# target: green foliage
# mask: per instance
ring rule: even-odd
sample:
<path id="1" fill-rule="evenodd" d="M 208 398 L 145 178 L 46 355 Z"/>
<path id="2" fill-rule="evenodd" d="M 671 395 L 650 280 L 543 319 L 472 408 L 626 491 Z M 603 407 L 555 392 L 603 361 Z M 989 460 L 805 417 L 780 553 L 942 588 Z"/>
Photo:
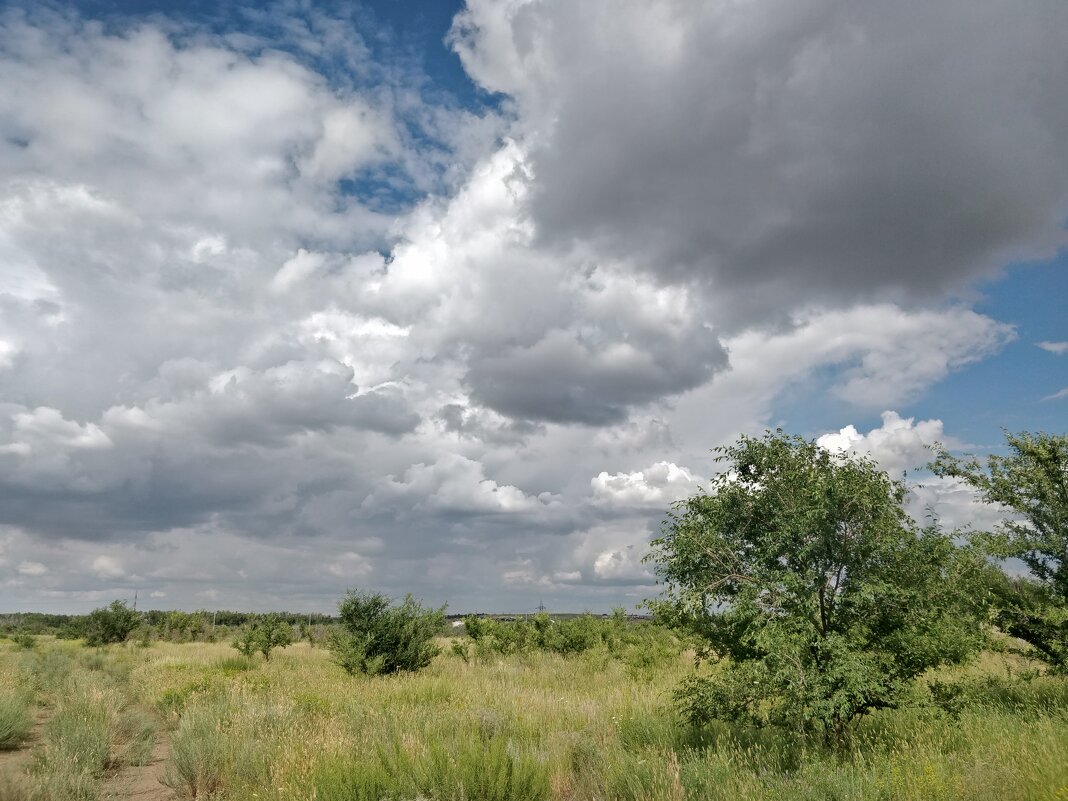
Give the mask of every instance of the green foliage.
<path id="1" fill-rule="evenodd" d="M 392 605 L 389 598 L 381 594 L 350 591 L 338 605 L 342 629 L 333 633 L 329 645 L 336 662 L 350 674 L 360 673 L 370 675 L 387 674 L 402 671 L 416 671 L 428 665 L 439 651 L 433 640 L 444 628 L 444 609 L 425 609 L 409 594 L 399 606 Z"/>
<path id="2" fill-rule="evenodd" d="M 475 644 L 476 652 L 482 655 L 524 653 L 543 651 L 569 656 L 600 649 L 640 669 L 657 664 L 678 655 L 682 646 L 678 639 L 664 628 L 647 623 L 629 624 L 623 609 L 618 609 L 608 619 L 586 614 L 568 619 L 555 619 L 544 613 L 507 621 L 469 615 L 464 618 L 465 630 Z M 454 644 L 454 652 L 463 658 L 470 658 L 468 650 L 464 644 Z"/>
<path id="3" fill-rule="evenodd" d="M 972 537 L 991 555 L 997 557 L 1017 557 L 1025 562 L 1037 580 L 1002 580 L 993 584 L 1000 608 L 995 622 L 1005 631 L 1031 644 L 1045 661 L 1060 670 L 1068 670 L 1068 435 L 1022 432 L 1018 434 L 1006 433 L 1009 454 L 988 456 L 985 465 L 975 458 L 957 459 L 941 448 L 931 468 L 938 475 L 959 478 L 976 490 L 985 502 L 1007 508 L 1014 517 L 1001 523 L 994 532 L 980 532 Z"/>
<path id="4" fill-rule="evenodd" d="M 182 611 L 174 610 L 166 613 L 159 625 L 161 637 L 177 642 L 191 641 L 203 633 L 207 627 L 208 621 L 204 612 L 187 613 Z"/>
<path id="5" fill-rule="evenodd" d="M 250 626 L 244 630 L 233 640 L 231 644 L 244 658 L 249 659 L 259 650 L 259 646 L 258 637 L 254 628 Z"/>
<path id="6" fill-rule="evenodd" d="M 960 478 L 978 491 L 985 502 L 1005 506 L 1020 518 L 1005 520 L 998 529 L 1000 540 L 991 543 L 993 549 L 1000 550 L 1001 555 L 1020 557 L 1039 580 L 1048 586 L 1059 597 L 1068 603 L 1068 436 L 1025 432 L 1015 434 L 1005 433 L 1010 452 L 1007 456 L 990 455 L 984 465 L 974 458 L 960 460 L 941 450 L 931 468 L 937 475 Z"/>
<path id="7" fill-rule="evenodd" d="M 30 715 L 30 703 L 26 697 L 16 694 L 0 695 L 0 750 L 16 748 L 20 745 L 27 735 L 32 725 L 32 719 Z"/>
<path id="8" fill-rule="evenodd" d="M 84 635 L 86 645 L 94 647 L 113 643 L 124 642 L 141 621 L 140 615 L 123 601 L 115 600 L 108 606 L 93 610 L 86 618 L 84 624 Z"/>
<path id="9" fill-rule="evenodd" d="M 250 658 L 259 651 L 269 662 L 271 651 L 277 648 L 284 648 L 293 643 L 293 633 L 291 625 L 283 621 L 279 616 L 271 614 L 255 620 L 233 641 L 232 645 L 246 658 Z"/>
<path id="10" fill-rule="evenodd" d="M 1068 672 L 1068 603 L 1055 592 L 1048 584 L 1020 577 L 1010 578 L 1000 573 L 990 579 L 989 585 L 996 604 L 995 623 L 1002 631 L 1027 643 L 1034 648 L 1034 654 L 1043 660 L 1058 672 Z"/>
<path id="11" fill-rule="evenodd" d="M 24 631 L 17 631 L 10 635 L 10 636 L 15 645 L 22 650 L 33 650 L 36 644 L 36 638 L 28 632 Z"/>
<path id="12" fill-rule="evenodd" d="M 933 666 L 961 662 L 983 643 L 980 579 L 985 569 L 979 556 L 959 550 L 935 527 L 919 531 L 902 508 L 905 490 L 868 460 L 833 455 L 809 441 L 770 431 L 761 438 L 744 437 L 733 446 L 717 449 L 728 468 L 713 483 L 712 492 L 678 503 L 653 546 L 657 572 L 667 584 L 666 599 L 650 602 L 659 618 L 693 631 L 704 643 L 699 655 L 719 664 L 711 675 L 692 678 L 677 692 L 680 705 L 695 723 L 718 719 L 755 725 L 776 724 L 839 739 L 851 723 L 874 709 L 898 706 L 906 696 L 914 678 Z"/>

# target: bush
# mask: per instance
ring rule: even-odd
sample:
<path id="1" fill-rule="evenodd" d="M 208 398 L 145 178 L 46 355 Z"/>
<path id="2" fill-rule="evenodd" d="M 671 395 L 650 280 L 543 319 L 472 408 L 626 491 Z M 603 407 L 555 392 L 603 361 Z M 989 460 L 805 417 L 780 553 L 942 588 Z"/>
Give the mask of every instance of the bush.
<path id="1" fill-rule="evenodd" d="M 399 606 L 391 606 L 391 599 L 381 594 L 350 591 L 338 606 L 342 629 L 335 632 L 328 643 L 337 663 L 350 674 L 362 673 L 368 675 L 387 674 L 402 671 L 416 671 L 428 665 L 439 651 L 432 639 L 444 628 L 444 609 L 425 609 L 409 594 Z"/>
<path id="2" fill-rule="evenodd" d="M 249 658 L 257 652 L 262 653 L 265 659 L 269 661 L 271 652 L 275 647 L 284 648 L 293 643 L 292 627 L 275 615 L 268 615 L 254 621 L 232 644 L 244 657 Z"/>
<path id="3" fill-rule="evenodd" d="M 17 631 L 11 635 L 11 639 L 20 650 L 33 650 L 36 645 L 36 638 L 28 632 L 22 631 Z"/>
<path id="4" fill-rule="evenodd" d="M 1004 631 L 1031 644 L 1036 650 L 1036 655 L 1057 670 L 1068 673 L 1068 492 L 1065 485 L 1068 472 L 1068 434 L 1054 435 L 1026 432 L 1015 434 L 1006 432 L 1007 454 L 987 456 L 985 465 L 975 458 L 957 459 L 942 448 L 930 468 L 939 476 L 956 478 L 973 488 L 984 501 L 1009 514 L 992 532 L 976 532 L 971 539 L 996 558 L 1019 557 L 1027 566 L 1035 580 L 1010 580 L 1004 577 L 993 589 L 999 605 L 996 623 Z"/>
<path id="5" fill-rule="evenodd" d="M 230 755 L 229 739 L 224 729 L 225 710 L 218 706 L 196 706 L 190 708 L 182 717 L 172 739 L 171 761 L 166 767 L 162 781 L 185 798 L 209 798 L 221 788 L 231 760 Z"/>
<path id="6" fill-rule="evenodd" d="M 113 643 L 124 642 L 135 628 L 139 625 L 141 618 L 137 611 L 132 609 L 123 601 L 115 600 L 108 607 L 104 607 L 93 610 L 87 617 L 84 624 L 84 635 L 86 645 L 95 647 Z"/>

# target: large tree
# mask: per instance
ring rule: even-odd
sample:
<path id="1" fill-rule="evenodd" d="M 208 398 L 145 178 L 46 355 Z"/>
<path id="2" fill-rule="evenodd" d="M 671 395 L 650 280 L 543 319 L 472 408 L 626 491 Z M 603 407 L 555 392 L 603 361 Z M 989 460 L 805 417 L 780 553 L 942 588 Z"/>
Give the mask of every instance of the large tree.
<path id="1" fill-rule="evenodd" d="M 1035 578 L 1000 579 L 994 586 L 1002 604 L 996 621 L 1007 632 L 1032 644 L 1043 658 L 1058 669 L 1068 669 L 1068 435 L 1023 432 L 1016 434 L 1006 432 L 1007 454 L 988 456 L 984 463 L 974 457 L 956 458 L 942 447 L 931 467 L 938 476 L 958 478 L 973 488 L 986 503 L 998 505 L 1006 511 L 1006 518 L 993 532 L 980 532 L 974 537 L 993 556 L 1020 558 L 1027 566 Z"/>
<path id="2" fill-rule="evenodd" d="M 984 568 L 981 559 L 960 550 L 934 526 L 920 530 L 902 508 L 906 489 L 867 459 L 832 454 L 810 441 L 770 431 L 761 438 L 742 437 L 736 444 L 717 450 L 726 468 L 712 483 L 711 490 L 676 504 L 649 556 L 667 587 L 664 597 L 652 603 L 656 615 L 696 632 L 706 646 L 699 655 L 717 663 L 711 674 L 689 680 L 678 694 L 693 721 L 715 718 L 755 724 L 781 724 L 838 738 L 852 721 L 876 708 L 898 706 L 919 673 L 939 664 L 960 662 L 979 648 L 983 640 L 981 604 L 974 589 Z"/>

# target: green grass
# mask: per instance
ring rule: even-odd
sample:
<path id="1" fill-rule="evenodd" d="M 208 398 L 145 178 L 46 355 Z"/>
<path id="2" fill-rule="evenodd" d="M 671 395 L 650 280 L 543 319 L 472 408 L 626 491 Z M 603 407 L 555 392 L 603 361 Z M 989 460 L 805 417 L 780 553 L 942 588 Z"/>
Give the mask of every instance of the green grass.
<path id="1" fill-rule="evenodd" d="M 97 776 L 101 775 L 108 765 L 111 751 L 111 735 L 110 706 L 114 700 L 100 693 L 83 690 L 62 703 L 45 726 L 45 743 L 41 758 L 42 764 L 52 769 L 62 768 Z"/>
<path id="2" fill-rule="evenodd" d="M 0 695 L 0 749 L 10 749 L 17 748 L 27 736 L 32 726 L 31 707 L 30 701 L 23 695 L 15 693 Z"/>
<path id="3" fill-rule="evenodd" d="M 30 751 L 29 773 L 7 773 L 0 784 L 0 799 L 7 801 L 97 801 L 105 775 L 124 766 L 147 762 L 155 740 L 156 721 L 152 715 L 131 700 L 128 681 L 135 663 L 124 651 L 89 652 L 70 645 L 50 642 L 29 653 L 0 652 L 0 683 L 12 685 L 16 690 L 0 698 L 0 730 L 10 730 L 4 741 L 15 748 L 30 726 L 30 710 L 33 697 L 46 709 L 41 742 Z"/>
<path id="4" fill-rule="evenodd" d="M 379 801 L 384 798 L 425 798 L 440 801 L 465 801 L 470 798 L 485 801 L 547 801 L 550 793 L 550 778 L 546 766 L 537 755 L 502 738 L 474 739 L 448 746 L 441 743 L 429 743 L 425 749 L 413 750 L 407 747 L 401 737 L 396 736 L 379 745 L 373 753 L 332 759 L 322 763 L 314 778 L 315 798 L 321 801 Z"/>
<path id="5" fill-rule="evenodd" d="M 596 801 L 613 798 L 640 801 L 867 799 L 891 801 L 1068 801 L 1068 678 L 1040 675 L 1023 655 L 991 652 L 967 668 L 937 673 L 917 685 L 913 708 L 878 712 L 861 721 L 849 741 L 834 749 L 776 729 L 748 729 L 715 723 L 697 731 L 684 723 L 672 710 L 672 691 L 693 668 L 690 656 L 626 660 L 597 649 L 569 657 L 539 651 L 464 660 L 447 647 L 424 672 L 372 678 L 347 676 L 324 651 L 299 643 L 252 668 L 223 643 L 158 644 L 149 650 L 126 645 L 96 653 L 43 642 L 34 653 L 0 650 L 0 679 L 8 668 L 53 708 L 33 779 L 44 800 L 94 801 L 101 775 L 151 749 L 155 709 L 173 731 L 166 778 L 181 799 L 241 801 L 255 797 L 272 801 L 367 801 L 425 799 L 432 801 Z"/>

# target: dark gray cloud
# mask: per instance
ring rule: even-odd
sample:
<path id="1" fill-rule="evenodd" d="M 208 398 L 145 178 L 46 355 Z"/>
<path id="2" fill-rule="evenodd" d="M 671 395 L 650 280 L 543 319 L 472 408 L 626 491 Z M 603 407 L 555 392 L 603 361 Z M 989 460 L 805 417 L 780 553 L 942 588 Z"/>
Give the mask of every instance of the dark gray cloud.
<path id="1" fill-rule="evenodd" d="M 692 388 L 706 381 L 714 372 L 726 366 L 726 354 L 712 330 L 699 328 L 679 331 L 673 336 L 654 343 L 633 343 L 625 339 L 599 346 L 563 332 L 553 332 L 530 347 L 509 349 L 498 355 L 480 357 L 465 376 L 475 399 L 506 415 L 521 419 L 559 423 L 575 422 L 598 426 L 625 422 L 630 409 Z"/>
<path id="2" fill-rule="evenodd" d="M 518 110 L 517 134 L 529 141 L 529 165 L 537 179 L 529 204 L 543 242 L 566 246 L 579 239 L 672 281 L 699 280 L 728 301 L 720 310 L 725 319 L 739 309 L 773 309 L 802 300 L 823 303 L 877 297 L 926 298 L 1002 267 L 1009 258 L 1047 255 L 1066 243 L 1064 224 L 1068 214 L 1068 36 L 1068 6 L 1057 0 L 1021 3 L 1006 0 L 884 3 L 813 0 L 751 3 L 633 2 L 472 2 L 453 27 L 453 41 L 470 73 L 487 88 L 513 96 Z"/>

